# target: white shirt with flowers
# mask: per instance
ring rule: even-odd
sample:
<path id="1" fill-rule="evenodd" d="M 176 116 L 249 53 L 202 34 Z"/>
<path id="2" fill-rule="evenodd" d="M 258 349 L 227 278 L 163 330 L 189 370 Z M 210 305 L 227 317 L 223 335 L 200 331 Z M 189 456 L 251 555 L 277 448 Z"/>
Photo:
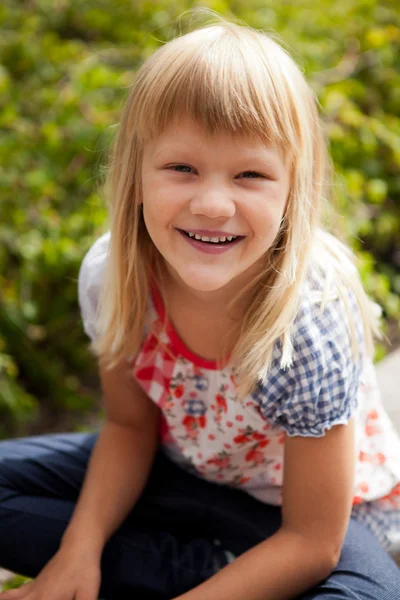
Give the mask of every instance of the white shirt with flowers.
<path id="1" fill-rule="evenodd" d="M 219 370 L 214 362 L 202 359 L 187 348 L 165 317 L 161 296 L 154 285 L 148 307 L 147 322 L 139 354 L 130 361 L 133 375 L 141 386 L 162 411 L 161 441 L 165 453 L 184 469 L 215 483 L 238 487 L 263 502 L 275 505 L 281 505 L 284 468 L 283 454 L 286 435 L 320 437 L 334 425 L 345 424 L 354 416 L 356 425 L 356 469 L 352 516 L 368 526 L 387 550 L 400 551 L 400 440 L 382 404 L 376 381 L 374 366 L 365 354 L 360 360 L 354 359 L 342 304 L 339 299 L 331 300 L 323 312 L 314 295 L 324 283 L 315 271 L 305 283 L 293 338 L 294 350 L 293 366 L 288 369 L 280 369 L 281 348 L 278 342 L 274 349 L 272 364 L 267 376 L 241 403 L 237 399 L 235 372 L 231 365 Z M 79 276 L 79 298 L 85 331 L 93 340 L 96 336 L 95 317 L 109 241 L 108 233 L 97 240 L 84 258 Z M 359 344 L 363 344 L 362 324 L 355 300 L 349 293 L 349 299 L 353 307 Z"/>

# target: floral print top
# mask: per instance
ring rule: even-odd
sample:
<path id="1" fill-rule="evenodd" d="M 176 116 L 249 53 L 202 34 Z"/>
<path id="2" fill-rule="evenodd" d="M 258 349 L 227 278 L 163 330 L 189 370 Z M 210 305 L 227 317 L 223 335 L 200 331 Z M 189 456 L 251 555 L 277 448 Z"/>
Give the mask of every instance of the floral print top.
<path id="1" fill-rule="evenodd" d="M 382 404 L 376 382 L 374 366 L 366 355 L 354 359 L 341 300 L 332 298 L 322 311 L 317 299 L 322 283 L 315 272 L 306 282 L 295 324 L 293 365 L 287 369 L 280 368 L 281 348 L 279 342 L 275 345 L 271 367 L 266 378 L 258 382 L 256 389 L 241 402 L 237 401 L 235 372 L 231 365 L 219 370 L 214 362 L 202 359 L 187 348 L 165 317 L 161 296 L 154 286 L 148 307 L 147 324 L 139 354 L 130 360 L 133 375 L 148 395 L 160 408 L 163 414 L 161 436 L 163 449 L 171 459 L 185 469 L 212 482 L 239 487 L 263 502 L 281 505 L 284 467 L 283 456 L 286 436 L 321 436 L 334 425 L 347 423 L 351 417 L 355 416 L 357 461 L 353 505 L 384 499 L 392 503 L 400 522 L 400 441 Z M 79 276 L 79 297 L 85 331 L 93 340 L 96 334 L 95 315 L 109 239 L 108 233 L 97 240 L 84 259 Z M 362 323 L 354 298 L 349 293 L 349 301 L 353 304 L 357 337 L 362 348 Z"/>

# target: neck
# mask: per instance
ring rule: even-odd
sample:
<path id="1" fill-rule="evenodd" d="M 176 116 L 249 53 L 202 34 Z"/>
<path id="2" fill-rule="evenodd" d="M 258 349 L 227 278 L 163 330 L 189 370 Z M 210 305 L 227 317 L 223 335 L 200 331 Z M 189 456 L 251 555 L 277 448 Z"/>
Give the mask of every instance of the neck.
<path id="1" fill-rule="evenodd" d="M 232 300 L 239 295 L 239 290 L 243 289 L 248 281 L 244 282 L 239 288 L 238 282 L 232 281 L 222 288 L 210 291 L 206 291 L 196 290 L 188 286 L 180 278 L 169 273 L 165 274 L 164 281 L 166 294 L 168 299 L 173 302 L 174 300 L 180 305 L 190 306 L 192 310 L 206 313 L 211 317 L 231 318 L 235 320 L 240 320 L 247 309 L 253 296 L 254 287 L 250 288 L 247 293 L 241 295 L 232 307 L 228 314 L 227 309 Z"/>

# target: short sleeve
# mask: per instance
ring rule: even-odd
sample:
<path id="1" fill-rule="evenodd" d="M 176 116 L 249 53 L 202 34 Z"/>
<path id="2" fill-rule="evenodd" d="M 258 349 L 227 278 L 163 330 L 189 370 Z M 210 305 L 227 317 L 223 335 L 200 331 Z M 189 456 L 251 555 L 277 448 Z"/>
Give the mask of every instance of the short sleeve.
<path id="1" fill-rule="evenodd" d="M 101 288 L 105 264 L 107 259 L 110 233 L 108 232 L 95 241 L 85 256 L 80 267 L 78 281 L 78 298 L 83 324 L 84 331 L 93 342 L 96 337 L 96 315 Z"/>
<path id="2" fill-rule="evenodd" d="M 361 314 L 356 299 L 349 291 L 348 296 L 354 321 L 356 338 L 355 351 L 352 346 L 349 327 L 343 300 L 336 298 L 329 301 L 323 311 L 320 304 L 311 301 L 310 297 L 304 299 L 294 325 L 293 345 L 294 349 L 292 366 L 284 370 L 280 366 L 282 352 L 280 342 L 275 346 L 271 368 L 265 379 L 260 382 L 253 394 L 259 405 L 261 413 L 264 417 L 280 427 L 290 436 L 321 437 L 334 425 L 347 424 L 356 409 L 360 376 L 364 355 L 363 350 L 365 346 Z"/>

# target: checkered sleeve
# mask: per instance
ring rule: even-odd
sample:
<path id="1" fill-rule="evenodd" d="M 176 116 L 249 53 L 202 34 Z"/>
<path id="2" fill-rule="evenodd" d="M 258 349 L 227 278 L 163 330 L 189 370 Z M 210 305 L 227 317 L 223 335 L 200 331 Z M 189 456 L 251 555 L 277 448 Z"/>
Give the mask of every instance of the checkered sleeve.
<path id="1" fill-rule="evenodd" d="M 348 291 L 348 296 L 353 317 L 357 341 L 355 354 L 352 348 L 349 326 L 343 301 L 338 298 L 329 301 L 322 312 L 320 304 L 311 302 L 309 298 L 303 301 L 295 322 L 293 340 L 294 350 L 292 367 L 285 369 L 280 368 L 281 348 L 279 342 L 275 347 L 271 369 L 265 379 L 259 383 L 255 393 L 262 414 L 276 425 L 281 427 L 289 436 L 322 437 L 332 426 L 347 423 L 357 407 L 358 390 L 364 344 L 362 319 L 355 297 Z"/>
<path id="2" fill-rule="evenodd" d="M 106 233 L 95 241 L 85 256 L 80 267 L 78 281 L 78 298 L 82 319 L 84 331 L 93 342 L 97 336 L 96 329 L 96 314 L 104 269 L 107 256 L 109 241 L 109 233 Z"/>

